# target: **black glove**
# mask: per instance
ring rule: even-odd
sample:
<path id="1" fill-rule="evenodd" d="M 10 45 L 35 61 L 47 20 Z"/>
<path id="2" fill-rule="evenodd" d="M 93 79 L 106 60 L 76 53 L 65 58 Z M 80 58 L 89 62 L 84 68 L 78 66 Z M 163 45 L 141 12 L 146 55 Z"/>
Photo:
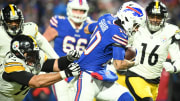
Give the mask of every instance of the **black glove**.
<path id="1" fill-rule="evenodd" d="M 60 71 L 60 74 L 63 79 L 66 78 L 71 77 L 75 76 L 73 77 L 78 76 L 79 76 L 80 72 L 80 68 L 79 64 L 75 63 L 71 63 L 68 67 L 68 69 L 67 67 L 64 71 Z"/>
<path id="2" fill-rule="evenodd" d="M 78 60 L 80 57 L 80 53 L 76 50 L 72 50 L 68 52 L 67 55 L 67 59 L 70 61 Z"/>

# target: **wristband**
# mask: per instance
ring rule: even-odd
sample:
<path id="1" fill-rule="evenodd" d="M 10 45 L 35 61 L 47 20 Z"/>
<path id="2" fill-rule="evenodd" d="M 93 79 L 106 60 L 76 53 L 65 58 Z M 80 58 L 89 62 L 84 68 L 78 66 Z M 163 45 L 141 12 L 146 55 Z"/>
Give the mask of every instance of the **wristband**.
<path id="1" fill-rule="evenodd" d="M 62 79 L 63 79 L 67 78 L 65 72 L 64 71 L 60 71 L 59 73 Z"/>

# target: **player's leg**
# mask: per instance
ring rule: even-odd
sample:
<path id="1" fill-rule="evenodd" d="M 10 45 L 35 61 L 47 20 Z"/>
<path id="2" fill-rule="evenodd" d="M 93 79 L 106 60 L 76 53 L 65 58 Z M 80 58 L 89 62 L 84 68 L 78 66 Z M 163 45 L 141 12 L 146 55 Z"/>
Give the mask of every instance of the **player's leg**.
<path id="1" fill-rule="evenodd" d="M 100 88 L 97 86 L 101 84 L 102 83 L 98 82 L 100 80 L 95 79 L 92 77 L 91 76 L 91 75 L 85 72 L 81 72 L 81 73 L 80 77 L 76 81 L 74 85 L 74 86 L 76 89 L 76 94 L 73 101 L 93 101 L 93 100 L 96 95 L 96 93 L 98 93 Z"/>
<path id="2" fill-rule="evenodd" d="M 140 77 L 126 77 L 126 84 L 129 89 L 137 101 L 153 101 L 154 96 L 152 92 L 152 90 L 156 88 L 156 89 L 158 88 L 158 84 L 155 84 L 149 83 L 142 78 Z"/>
<path id="3" fill-rule="evenodd" d="M 129 90 L 121 85 L 120 85 L 116 82 L 113 83 L 109 82 L 103 82 L 103 86 L 102 91 L 98 94 L 96 98 L 97 98 L 97 101 L 134 101 L 134 99 L 132 95 L 130 94 Z"/>
<path id="4" fill-rule="evenodd" d="M 71 87 L 65 80 L 61 80 L 63 81 L 60 81 L 56 83 L 52 86 L 55 97 L 56 95 L 57 101 L 70 101 L 71 95 L 74 91 L 75 92 L 74 90 L 73 92 L 73 87 Z"/>
<path id="5" fill-rule="evenodd" d="M 156 101 L 157 95 L 158 97 L 158 89 L 159 85 L 154 85 L 153 87 L 152 85 L 152 89 L 153 101 Z"/>

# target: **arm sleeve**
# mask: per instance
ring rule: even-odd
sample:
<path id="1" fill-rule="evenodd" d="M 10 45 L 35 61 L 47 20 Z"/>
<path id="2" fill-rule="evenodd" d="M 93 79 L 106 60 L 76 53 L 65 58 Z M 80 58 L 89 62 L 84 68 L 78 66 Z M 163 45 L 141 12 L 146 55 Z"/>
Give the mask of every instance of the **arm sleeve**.
<path id="1" fill-rule="evenodd" d="M 56 59 L 49 59 L 46 61 L 45 62 L 42 67 L 41 71 L 48 72 L 53 72 L 53 68 L 55 60 Z"/>
<path id="2" fill-rule="evenodd" d="M 98 23 L 96 22 L 89 24 L 88 29 L 90 33 L 94 33 L 93 32 L 96 27 Z"/>
<path id="3" fill-rule="evenodd" d="M 179 46 L 177 42 L 175 42 L 169 46 L 168 50 L 171 57 L 171 60 L 174 61 L 178 59 L 180 59 L 180 51 Z"/>
<path id="4" fill-rule="evenodd" d="M 16 82 L 20 84 L 28 86 L 28 84 L 30 80 L 34 75 L 28 72 L 24 71 L 19 71 L 21 72 L 16 72 L 8 73 L 4 72 L 2 76 L 4 80 L 5 80 L 9 82 Z"/>
<path id="5" fill-rule="evenodd" d="M 113 46 L 113 59 L 116 60 L 124 60 L 125 54 L 125 48 L 121 47 L 119 47 Z"/>
<path id="6" fill-rule="evenodd" d="M 173 61 L 173 66 L 176 67 L 177 70 L 175 71 L 180 72 L 180 51 L 179 46 L 177 42 L 175 42 L 169 46 L 168 50 L 171 57 L 172 63 Z"/>

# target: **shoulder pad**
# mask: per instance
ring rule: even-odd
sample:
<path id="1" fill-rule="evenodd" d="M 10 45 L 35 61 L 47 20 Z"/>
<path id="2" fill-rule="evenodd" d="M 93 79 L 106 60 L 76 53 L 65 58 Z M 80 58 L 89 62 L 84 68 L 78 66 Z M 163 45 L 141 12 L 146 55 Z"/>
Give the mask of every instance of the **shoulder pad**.
<path id="1" fill-rule="evenodd" d="M 36 24 L 33 22 L 26 22 L 28 23 L 24 23 L 24 28 L 23 33 L 26 35 L 30 35 L 34 37 L 38 34 L 39 30 L 38 32 L 38 28 L 37 24 Z"/>
<path id="2" fill-rule="evenodd" d="M 38 27 L 37 24 L 36 24 L 33 22 L 26 22 L 28 23 L 24 23 L 24 27 L 27 27 L 29 29 L 36 29 L 34 30 L 38 31 Z"/>
<path id="3" fill-rule="evenodd" d="M 87 17 L 86 22 L 89 23 L 93 23 L 97 21 L 93 20 L 89 17 Z"/>
<path id="4" fill-rule="evenodd" d="M 26 26 L 36 26 L 38 25 L 33 22 L 27 22 L 23 24 Z"/>

